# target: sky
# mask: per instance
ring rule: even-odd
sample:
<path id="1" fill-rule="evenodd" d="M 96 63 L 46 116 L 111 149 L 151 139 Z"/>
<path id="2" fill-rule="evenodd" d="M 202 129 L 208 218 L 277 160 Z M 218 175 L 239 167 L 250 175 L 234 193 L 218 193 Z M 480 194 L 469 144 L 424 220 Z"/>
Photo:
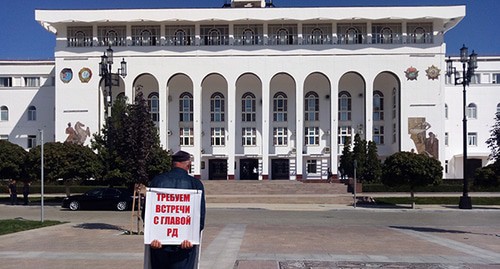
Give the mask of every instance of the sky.
<path id="1" fill-rule="evenodd" d="M 120 8 L 215 8 L 222 7 L 226 0 L 91 0 L 80 1 L 72 0 L 2 0 L 2 7 L 0 11 L 1 34 L 0 51 L 0 60 L 38 60 L 53 59 L 55 42 L 55 36 L 47 31 L 36 22 L 34 13 L 35 9 L 97 9 Z M 445 34 L 445 41 L 447 45 L 447 55 L 454 56 L 459 55 L 459 50 L 464 43 L 469 49 L 469 53 L 473 50 L 480 56 L 500 56 L 500 35 L 499 31 L 500 19 L 500 0 L 273 0 L 273 4 L 277 7 L 295 7 L 310 6 L 321 7 L 350 6 L 389 6 L 466 5 L 466 17 L 454 28 Z"/>

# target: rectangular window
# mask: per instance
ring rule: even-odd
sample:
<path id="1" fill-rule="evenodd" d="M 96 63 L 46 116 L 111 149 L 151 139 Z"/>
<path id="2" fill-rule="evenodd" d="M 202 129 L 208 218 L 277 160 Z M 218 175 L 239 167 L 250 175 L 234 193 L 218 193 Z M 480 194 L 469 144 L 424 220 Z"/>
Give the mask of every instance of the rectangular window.
<path id="1" fill-rule="evenodd" d="M 255 99 L 253 98 L 246 98 L 242 100 L 242 121 L 245 122 L 255 122 L 256 120 L 255 103 Z"/>
<path id="2" fill-rule="evenodd" d="M 319 145 L 319 127 L 305 127 L 305 144 L 308 145 Z"/>
<path id="3" fill-rule="evenodd" d="M 24 79 L 25 83 L 25 87 L 39 87 L 40 85 L 40 77 L 25 77 Z"/>
<path id="4" fill-rule="evenodd" d="M 468 135 L 468 145 L 471 146 L 477 146 L 477 133 L 475 132 L 469 132 Z"/>
<path id="5" fill-rule="evenodd" d="M 194 25 L 165 25 L 165 46 L 188 46 L 195 45 L 195 29 Z"/>
<path id="6" fill-rule="evenodd" d="M 224 146 L 225 144 L 225 129 L 223 128 L 218 127 L 214 128 L 211 128 L 211 145 L 214 146 Z"/>
<path id="7" fill-rule="evenodd" d="M 1 134 L 3 135 L 0 135 L 0 140 L 8 140 L 9 138 L 9 136 L 5 134 Z"/>
<path id="8" fill-rule="evenodd" d="M 10 77 L 0 77 L 0 87 L 12 87 L 12 78 Z"/>
<path id="9" fill-rule="evenodd" d="M 402 43 L 402 33 L 401 24 L 397 23 L 372 23 L 372 44 L 398 44 Z"/>
<path id="10" fill-rule="evenodd" d="M 288 142 L 287 128 L 283 127 L 278 127 L 273 129 L 273 144 L 276 146 L 287 146 Z"/>
<path id="11" fill-rule="evenodd" d="M 193 128 L 180 128 L 180 145 L 183 146 L 193 146 L 194 144 L 194 133 Z"/>
<path id="12" fill-rule="evenodd" d="M 449 161 L 447 160 L 445 160 L 445 173 L 448 173 L 448 169 Z"/>
<path id="13" fill-rule="evenodd" d="M 373 141 L 378 145 L 383 145 L 384 143 L 384 126 L 373 126 Z"/>
<path id="14" fill-rule="evenodd" d="M 449 133 L 447 132 L 445 132 L 445 143 L 444 141 L 446 147 L 447 146 L 449 145 Z"/>
<path id="15" fill-rule="evenodd" d="M 36 135 L 28 135 L 27 142 L 27 148 L 30 149 L 36 147 L 37 143 L 37 139 Z"/>
<path id="16" fill-rule="evenodd" d="M 306 164 L 307 168 L 306 166 L 307 172 L 309 174 L 316 174 L 318 169 L 317 168 L 317 160 L 307 160 Z"/>
<path id="17" fill-rule="evenodd" d="M 392 130 L 393 128 L 392 133 L 392 141 L 393 139 L 392 143 L 396 143 L 397 141 L 397 127 L 396 123 L 393 123 Z"/>
<path id="18" fill-rule="evenodd" d="M 36 110 L 32 109 L 28 109 L 28 121 L 36 121 Z"/>
<path id="19" fill-rule="evenodd" d="M 500 84 L 500 73 L 496 73 L 492 74 L 492 83 L 495 84 Z"/>
<path id="20" fill-rule="evenodd" d="M 242 145 L 245 146 L 255 146 L 256 144 L 256 128 L 246 127 L 248 128 L 242 128 Z"/>
<path id="21" fill-rule="evenodd" d="M 340 145 L 344 145 L 346 144 L 348 139 L 352 142 L 352 130 L 351 126 L 339 126 L 338 129 L 338 144 Z"/>

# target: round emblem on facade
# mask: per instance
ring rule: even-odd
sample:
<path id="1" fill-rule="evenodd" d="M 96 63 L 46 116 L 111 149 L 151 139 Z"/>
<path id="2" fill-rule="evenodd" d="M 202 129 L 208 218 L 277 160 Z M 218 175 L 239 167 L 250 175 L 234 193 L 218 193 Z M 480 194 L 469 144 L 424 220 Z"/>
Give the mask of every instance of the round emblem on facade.
<path id="1" fill-rule="evenodd" d="M 417 80 L 418 74 L 419 71 L 414 67 L 409 67 L 405 72 L 405 73 L 407 80 Z"/>
<path id="2" fill-rule="evenodd" d="M 82 68 L 79 72 L 79 78 L 82 83 L 88 83 L 90 80 L 92 76 L 92 71 L 88 68 L 84 67 L 86 68 Z"/>
<path id="3" fill-rule="evenodd" d="M 436 67 L 436 66 L 433 65 L 427 68 L 426 72 L 428 79 L 430 79 L 434 80 L 438 78 L 441 70 Z"/>
<path id="4" fill-rule="evenodd" d="M 64 68 L 60 73 L 60 78 L 63 83 L 68 83 L 72 80 L 73 76 L 72 70 L 69 68 Z"/>

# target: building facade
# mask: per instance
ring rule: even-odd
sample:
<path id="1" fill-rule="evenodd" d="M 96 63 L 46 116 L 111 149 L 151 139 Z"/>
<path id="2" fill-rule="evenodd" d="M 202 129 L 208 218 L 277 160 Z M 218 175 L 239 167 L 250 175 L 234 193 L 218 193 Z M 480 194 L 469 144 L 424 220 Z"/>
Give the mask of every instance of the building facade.
<path id="1" fill-rule="evenodd" d="M 49 73 L 56 77 L 51 104 L 54 110 L 53 132 L 55 141 L 65 141 L 75 132 L 81 143 L 89 143 L 89 137 L 100 129 L 105 119 L 106 102 L 124 94 L 131 101 L 139 92 L 148 99 L 151 116 L 158 128 L 162 146 L 172 151 L 185 150 L 193 155 L 193 175 L 205 179 L 284 179 L 299 180 L 326 179 L 331 174 L 337 174 L 338 161 L 345 142 L 358 133 L 363 139 L 376 141 L 381 159 L 399 151 L 413 151 L 430 155 L 442 161 L 448 178 L 461 178 L 461 117 L 461 87 L 447 84 L 444 34 L 455 26 L 465 15 L 465 6 L 339 8 L 335 7 L 303 8 L 274 8 L 261 1 L 232 1 L 232 7 L 215 9 L 95 10 L 36 10 L 36 20 L 56 37 L 55 60 Z M 471 84 L 471 101 L 477 108 L 476 119 L 470 121 L 469 130 L 477 135 L 471 157 L 480 159 L 482 165 L 486 165 L 488 149 L 485 145 L 497 106 L 488 96 L 498 96 L 496 81 L 500 67 L 500 58 L 480 58 L 478 84 Z M 127 61 L 126 77 L 114 76 L 111 94 L 99 74 L 101 55 L 111 46 L 114 53 L 114 73 L 120 66 L 120 61 Z M 0 128 L 2 134 L 11 133 L 2 120 Z M 0 86 L 0 95 L 15 90 Z"/>

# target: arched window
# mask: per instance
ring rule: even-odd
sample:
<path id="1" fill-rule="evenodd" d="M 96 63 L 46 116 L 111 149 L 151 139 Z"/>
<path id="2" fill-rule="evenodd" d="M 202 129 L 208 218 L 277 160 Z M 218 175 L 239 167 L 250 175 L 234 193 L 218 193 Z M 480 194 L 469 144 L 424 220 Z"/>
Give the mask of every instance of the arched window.
<path id="1" fill-rule="evenodd" d="M 393 33 L 392 29 L 388 27 L 383 27 L 380 33 L 381 39 L 381 43 L 386 44 L 392 43 Z"/>
<path id="2" fill-rule="evenodd" d="M 286 94 L 282 92 L 279 92 L 274 95 L 273 100 L 273 120 L 277 122 L 286 122 L 287 120 L 287 98 Z"/>
<path id="3" fill-rule="evenodd" d="M 208 33 L 207 39 L 208 37 L 208 39 L 206 43 L 208 45 L 221 45 L 221 32 L 217 29 L 211 29 Z"/>
<path id="4" fill-rule="evenodd" d="M 159 97 L 158 93 L 154 92 L 155 93 L 151 93 L 148 97 L 148 106 L 152 121 L 158 126 L 160 114 L 159 113 Z"/>
<path id="5" fill-rule="evenodd" d="M 313 29 L 311 34 L 312 38 L 311 44 L 323 44 L 323 32 L 320 28 L 317 28 Z"/>
<path id="6" fill-rule="evenodd" d="M 362 42 L 362 36 L 357 28 L 353 27 L 351 27 L 346 30 L 346 36 L 347 38 L 346 43 L 349 44 L 361 44 Z"/>
<path id="7" fill-rule="evenodd" d="M 289 34 L 287 29 L 282 28 L 277 31 L 277 43 L 278 45 L 282 45 L 291 44 L 291 40 L 289 40 Z"/>
<path id="8" fill-rule="evenodd" d="M 351 119 L 352 103 L 351 99 L 351 95 L 346 91 L 343 91 L 339 93 L 339 121 L 350 121 Z"/>
<path id="9" fill-rule="evenodd" d="M 467 118 L 473 119 L 477 119 L 477 108 L 476 104 L 472 103 L 470 103 L 467 107 Z"/>
<path id="10" fill-rule="evenodd" d="M 192 94 L 188 92 L 185 92 L 180 95 L 179 100 L 179 121 L 182 122 L 192 122 L 193 120 L 193 98 Z"/>
<path id="11" fill-rule="evenodd" d="M 241 103 L 242 105 L 242 121 L 245 122 L 255 122 L 256 120 L 256 98 L 254 94 L 250 92 L 246 92 L 242 97 Z"/>
<path id="12" fill-rule="evenodd" d="M 373 97 L 373 121 L 380 121 L 384 120 L 384 98 L 383 94 L 379 91 L 375 91 Z"/>
<path id="13" fill-rule="evenodd" d="M 112 30 L 111 30 L 106 33 L 106 36 L 108 43 L 107 45 L 116 46 L 118 43 L 118 33 L 116 31 Z"/>
<path id="14" fill-rule="evenodd" d="M 175 33 L 175 45 L 186 45 L 187 42 L 186 37 L 186 32 L 182 29 L 177 29 Z"/>
<path id="15" fill-rule="evenodd" d="M 37 117 L 36 112 L 36 107 L 34 106 L 29 106 L 28 109 L 28 121 L 36 121 Z"/>
<path id="16" fill-rule="evenodd" d="M 319 97 L 317 93 L 311 91 L 306 94 L 305 99 L 305 121 L 318 121 L 319 119 Z"/>
<path id="17" fill-rule="evenodd" d="M 424 28 L 422 27 L 418 27 L 414 29 L 414 35 L 415 43 L 426 43 L 425 36 L 426 38 L 426 32 Z"/>
<path id="18" fill-rule="evenodd" d="M 85 45 L 85 33 L 82 31 L 77 31 L 75 34 L 75 42 L 76 40 L 75 46 L 80 47 L 86 46 Z"/>
<path id="19" fill-rule="evenodd" d="M 8 121 L 9 119 L 9 111 L 7 106 L 1 106 L 0 109 L 0 121 Z"/>
<path id="20" fill-rule="evenodd" d="M 224 122 L 225 120 L 225 113 L 224 115 L 225 109 L 225 103 L 224 96 L 221 92 L 217 92 L 213 94 L 212 93 L 211 100 L 211 121 L 214 122 Z"/>
<path id="21" fill-rule="evenodd" d="M 445 104 L 445 119 L 448 119 L 448 106 L 449 105 Z"/>
<path id="22" fill-rule="evenodd" d="M 152 35 L 151 31 L 147 30 L 143 30 L 140 35 L 141 35 L 141 40 L 142 46 L 147 46 L 152 45 Z"/>
<path id="23" fill-rule="evenodd" d="M 243 40 L 244 40 L 243 44 L 246 45 L 254 45 L 255 43 L 255 35 L 253 30 L 248 28 L 243 31 Z"/>

